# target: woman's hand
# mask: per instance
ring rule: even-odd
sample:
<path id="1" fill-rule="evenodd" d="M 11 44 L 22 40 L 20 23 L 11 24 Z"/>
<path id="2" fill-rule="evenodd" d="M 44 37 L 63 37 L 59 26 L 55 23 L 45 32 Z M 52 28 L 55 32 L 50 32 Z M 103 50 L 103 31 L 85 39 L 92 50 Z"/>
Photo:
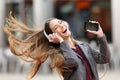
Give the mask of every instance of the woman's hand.
<path id="1" fill-rule="evenodd" d="M 51 35 L 50 33 L 48 37 L 50 38 L 48 38 L 49 42 L 58 43 L 60 43 L 64 41 L 62 37 L 61 37 L 56 33 L 52 33 Z"/>
<path id="2" fill-rule="evenodd" d="M 98 31 L 94 31 L 87 29 L 87 32 L 97 35 L 98 39 L 99 38 L 103 37 L 104 34 L 102 29 L 99 23 L 95 21 L 90 21 L 88 22 L 94 23 L 98 23 L 98 28 L 99 26 Z"/>

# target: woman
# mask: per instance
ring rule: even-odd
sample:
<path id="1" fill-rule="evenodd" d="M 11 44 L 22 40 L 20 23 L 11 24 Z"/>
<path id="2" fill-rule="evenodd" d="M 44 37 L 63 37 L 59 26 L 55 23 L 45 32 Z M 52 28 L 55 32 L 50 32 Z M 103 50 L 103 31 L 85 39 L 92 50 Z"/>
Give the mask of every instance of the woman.
<path id="1" fill-rule="evenodd" d="M 100 26 L 98 31 L 96 31 L 86 30 L 90 33 L 97 35 L 100 45 L 100 51 L 93 50 L 87 43 L 78 41 L 74 39 L 71 35 L 71 31 L 69 30 L 69 26 L 67 22 L 54 18 L 50 19 L 46 21 L 44 29 L 40 30 L 30 29 L 17 21 L 10 15 L 8 19 L 7 20 L 6 26 L 4 28 L 5 33 L 7 33 L 11 51 L 16 55 L 26 61 L 32 61 L 33 63 L 33 65 L 29 73 L 28 78 L 29 79 L 33 78 L 42 63 L 49 57 L 50 57 L 51 61 L 51 67 L 56 69 L 61 76 L 62 76 L 64 80 L 99 80 L 98 74 L 96 66 L 97 63 L 101 64 L 110 62 L 109 61 L 109 53 L 106 39 L 104 34 Z M 22 32 L 26 34 L 29 34 L 28 38 L 21 40 L 23 39 L 16 38 L 13 32 Z M 91 21 L 93 23 L 97 23 L 99 22 Z"/>

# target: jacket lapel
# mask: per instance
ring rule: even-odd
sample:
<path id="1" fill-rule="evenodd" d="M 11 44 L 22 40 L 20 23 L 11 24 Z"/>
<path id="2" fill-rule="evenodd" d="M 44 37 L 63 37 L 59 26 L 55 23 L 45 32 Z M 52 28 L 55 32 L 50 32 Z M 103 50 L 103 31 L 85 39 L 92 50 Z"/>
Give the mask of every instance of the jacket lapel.
<path id="1" fill-rule="evenodd" d="M 77 42 L 77 44 L 81 49 L 88 61 L 89 61 L 88 58 L 89 58 L 88 51 L 87 47 L 85 45 L 84 47 L 82 42 Z"/>
<path id="2" fill-rule="evenodd" d="M 77 46 L 78 44 L 79 46 L 83 52 L 91 67 L 91 71 L 92 70 L 94 75 L 97 75 L 96 70 L 95 64 L 92 57 L 91 56 L 90 54 L 89 56 L 89 52 L 87 47 L 82 45 L 84 44 L 80 42 L 77 42 Z"/>

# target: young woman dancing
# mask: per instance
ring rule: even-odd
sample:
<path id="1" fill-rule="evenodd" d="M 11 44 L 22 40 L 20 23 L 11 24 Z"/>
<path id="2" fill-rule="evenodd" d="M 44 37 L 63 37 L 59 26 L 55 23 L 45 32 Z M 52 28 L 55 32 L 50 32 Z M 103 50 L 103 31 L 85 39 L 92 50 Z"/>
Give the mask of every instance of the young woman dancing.
<path id="1" fill-rule="evenodd" d="M 29 28 L 25 25 L 16 20 L 15 18 L 10 15 L 6 21 L 6 24 L 4 28 L 4 31 L 8 36 L 9 45 L 12 52 L 14 54 L 24 60 L 30 62 L 28 61 L 33 62 L 33 66 L 32 66 L 27 78 L 28 80 L 34 77 L 42 63 L 45 62 L 48 57 L 50 57 L 51 63 L 51 67 L 56 69 L 59 74 L 63 77 L 63 80 L 99 80 L 96 64 L 101 64 L 108 63 L 109 61 L 109 54 L 107 42 L 106 38 L 99 23 L 95 21 L 90 21 L 93 23 L 97 23 L 99 24 L 99 28 L 98 31 L 94 31 L 88 30 L 86 31 L 97 36 L 100 46 L 99 51 L 97 50 L 92 49 L 88 43 L 79 41 L 74 39 L 71 34 L 73 33 L 69 30 L 69 26 L 67 22 L 56 18 L 53 18 L 46 20 L 44 27 L 42 30 L 38 29 L 31 29 Z M 23 39 L 21 39 L 15 36 L 14 33 L 15 32 L 21 32 L 28 36 L 27 38 Z"/>

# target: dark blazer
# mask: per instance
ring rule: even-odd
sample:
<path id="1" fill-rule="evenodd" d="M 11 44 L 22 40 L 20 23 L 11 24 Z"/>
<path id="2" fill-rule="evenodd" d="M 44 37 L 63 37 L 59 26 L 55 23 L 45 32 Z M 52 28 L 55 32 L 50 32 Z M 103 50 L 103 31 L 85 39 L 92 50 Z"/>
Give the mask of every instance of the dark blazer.
<path id="1" fill-rule="evenodd" d="M 86 80 L 86 70 L 84 65 L 81 60 L 81 56 L 80 56 L 73 51 L 68 45 L 66 41 L 63 41 L 60 45 L 60 47 L 62 51 L 63 55 L 65 59 L 64 63 L 64 67 L 66 67 L 70 70 L 66 70 L 62 73 L 64 80 Z M 95 50 L 90 47 L 88 43 L 77 41 L 76 44 L 79 45 L 79 46 L 82 50 L 88 60 L 91 67 L 92 73 L 93 71 L 94 79 L 95 80 L 99 80 L 97 69 L 96 65 L 97 63 L 100 64 L 108 63 L 109 61 L 109 53 L 108 48 L 107 41 L 105 36 L 102 36 L 104 37 L 98 39 L 99 43 L 100 43 L 100 47 L 99 51 Z"/>

